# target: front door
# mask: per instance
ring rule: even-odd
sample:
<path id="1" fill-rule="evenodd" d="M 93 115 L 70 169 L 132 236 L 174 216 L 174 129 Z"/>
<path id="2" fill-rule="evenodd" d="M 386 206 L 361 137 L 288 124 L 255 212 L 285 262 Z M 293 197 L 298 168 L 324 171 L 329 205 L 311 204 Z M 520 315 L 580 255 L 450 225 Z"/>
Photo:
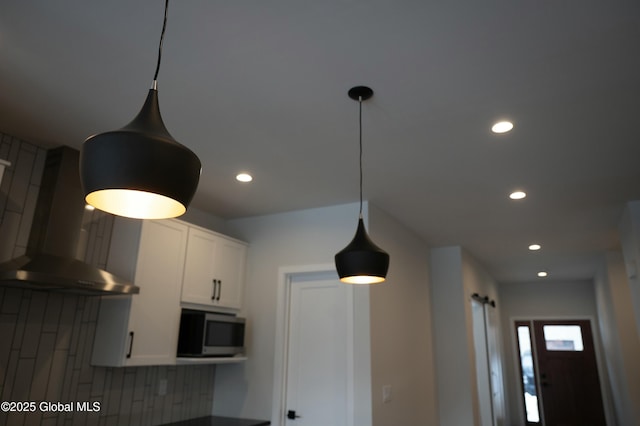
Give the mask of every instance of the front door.
<path id="1" fill-rule="evenodd" d="M 589 320 L 536 320 L 534 321 L 517 321 L 516 326 L 519 344 L 524 401 L 528 425 L 538 425 L 543 420 L 545 426 L 605 426 L 606 424 L 592 333 Z"/>
<path id="2" fill-rule="evenodd" d="M 606 426 L 592 334 L 589 321 L 584 320 L 574 321 L 534 321 L 534 331 L 538 361 L 540 385 L 544 416 L 546 426 Z"/>

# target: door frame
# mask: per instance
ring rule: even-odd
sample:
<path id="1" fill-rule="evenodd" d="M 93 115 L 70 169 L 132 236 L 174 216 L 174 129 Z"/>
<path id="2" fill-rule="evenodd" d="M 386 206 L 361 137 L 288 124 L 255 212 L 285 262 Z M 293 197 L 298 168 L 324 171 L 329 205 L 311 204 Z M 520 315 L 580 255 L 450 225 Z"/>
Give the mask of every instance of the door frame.
<path id="1" fill-rule="evenodd" d="M 613 410 L 608 372 L 603 350 L 601 337 L 597 319 L 593 316 L 589 315 L 568 315 L 552 316 L 547 315 L 543 316 L 513 316 L 509 318 L 509 334 L 511 337 L 511 352 L 513 359 L 512 365 L 515 376 L 515 381 L 513 384 L 517 390 L 518 400 L 518 420 L 522 424 L 526 424 L 526 416 L 522 402 L 521 390 L 522 386 L 520 374 L 520 358 L 518 350 L 518 343 L 515 337 L 515 323 L 519 321 L 553 321 L 557 320 L 562 321 L 580 320 L 589 321 L 592 335 L 600 385 L 605 417 L 607 424 L 614 424 Z M 540 425 L 544 426 L 544 416 L 542 411 Z M 538 374 L 537 359 L 536 357 L 536 376 Z M 541 409 L 544 410 L 543 402 L 540 402 Z M 536 384 L 540 378 L 536 377 Z M 534 336 L 532 333 L 532 340 Z"/>
<path id="2" fill-rule="evenodd" d="M 312 276 L 316 275 L 320 278 L 326 276 L 334 275 L 337 282 L 339 280 L 334 264 L 311 265 L 280 267 L 278 271 L 276 326 L 274 358 L 273 392 L 271 425 L 276 426 L 281 426 L 285 424 L 287 371 L 288 359 L 290 304 L 291 289 L 293 284 L 293 279 L 298 276 Z M 350 322 L 347 333 L 349 342 L 348 355 L 347 393 L 348 395 L 347 408 L 349 415 L 350 425 L 354 425 L 355 414 L 354 387 L 355 374 L 354 363 L 354 297 L 353 286 L 346 286 L 349 300 L 347 316 Z"/>

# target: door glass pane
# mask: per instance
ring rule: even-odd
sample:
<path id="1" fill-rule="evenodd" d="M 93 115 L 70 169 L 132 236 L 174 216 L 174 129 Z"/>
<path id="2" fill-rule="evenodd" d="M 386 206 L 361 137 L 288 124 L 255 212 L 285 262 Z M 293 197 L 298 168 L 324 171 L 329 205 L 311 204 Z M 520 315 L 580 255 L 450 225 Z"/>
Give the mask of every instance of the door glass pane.
<path id="1" fill-rule="evenodd" d="M 531 344 L 530 326 L 517 326 L 518 342 L 523 385 L 525 406 L 527 422 L 532 423 L 538 423 L 540 420 L 538 405 L 538 400 L 535 381 Z"/>
<path id="2" fill-rule="evenodd" d="M 576 325 L 546 325 L 543 327 L 546 349 L 549 351 L 583 351 L 584 349 L 581 330 L 580 326 Z"/>

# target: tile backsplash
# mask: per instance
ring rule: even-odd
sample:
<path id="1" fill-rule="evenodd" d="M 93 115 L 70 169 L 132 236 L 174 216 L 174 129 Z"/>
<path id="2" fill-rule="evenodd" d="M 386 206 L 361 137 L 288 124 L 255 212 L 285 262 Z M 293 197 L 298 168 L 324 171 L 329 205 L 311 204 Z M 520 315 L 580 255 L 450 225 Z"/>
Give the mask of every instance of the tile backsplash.
<path id="1" fill-rule="evenodd" d="M 6 287 L 0 287 L 0 402 L 14 402 L 14 409 L 21 403 L 36 403 L 27 406 L 28 412 L 6 412 L 0 409 L 0 425 L 157 425 L 174 421 L 209 415 L 212 407 L 215 365 L 111 368 L 91 367 L 90 362 L 94 333 L 100 305 L 100 297 L 64 294 Z M 0 157 L 13 163 L 6 169 L 0 188 L 0 263 L 25 253 L 46 152 L 43 148 L 0 133 Z M 87 262 L 104 268 L 112 220 L 110 216 L 96 212 L 84 220 L 87 233 L 82 243 L 83 256 Z"/>
<path id="2" fill-rule="evenodd" d="M 168 366 L 121 368 L 91 367 L 90 360 L 100 298 L 0 287 L 0 401 L 36 402 L 37 406 L 34 413 L 0 413 L 0 425 L 156 425 L 210 414 L 213 398 L 213 384 L 215 369 L 211 366 Z M 92 408 L 97 401 L 100 410 L 93 412 L 78 411 L 77 403 L 86 403 Z M 56 412 L 59 403 L 72 405 L 72 412 Z"/>

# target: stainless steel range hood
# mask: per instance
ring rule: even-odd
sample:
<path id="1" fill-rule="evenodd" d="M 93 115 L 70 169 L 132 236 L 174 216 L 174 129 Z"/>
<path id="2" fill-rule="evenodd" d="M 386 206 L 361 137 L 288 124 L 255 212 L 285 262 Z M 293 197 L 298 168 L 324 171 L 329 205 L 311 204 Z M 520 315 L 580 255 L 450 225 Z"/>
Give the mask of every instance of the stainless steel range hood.
<path id="1" fill-rule="evenodd" d="M 59 147 L 48 151 L 39 194 L 25 256 L 0 264 L 0 285 L 42 290 L 57 291 L 87 295 L 135 294 L 139 293 L 139 287 L 108 272 L 77 259 L 76 255 L 81 233 L 84 210 L 84 203 L 79 175 L 79 152 L 69 147 Z"/>

